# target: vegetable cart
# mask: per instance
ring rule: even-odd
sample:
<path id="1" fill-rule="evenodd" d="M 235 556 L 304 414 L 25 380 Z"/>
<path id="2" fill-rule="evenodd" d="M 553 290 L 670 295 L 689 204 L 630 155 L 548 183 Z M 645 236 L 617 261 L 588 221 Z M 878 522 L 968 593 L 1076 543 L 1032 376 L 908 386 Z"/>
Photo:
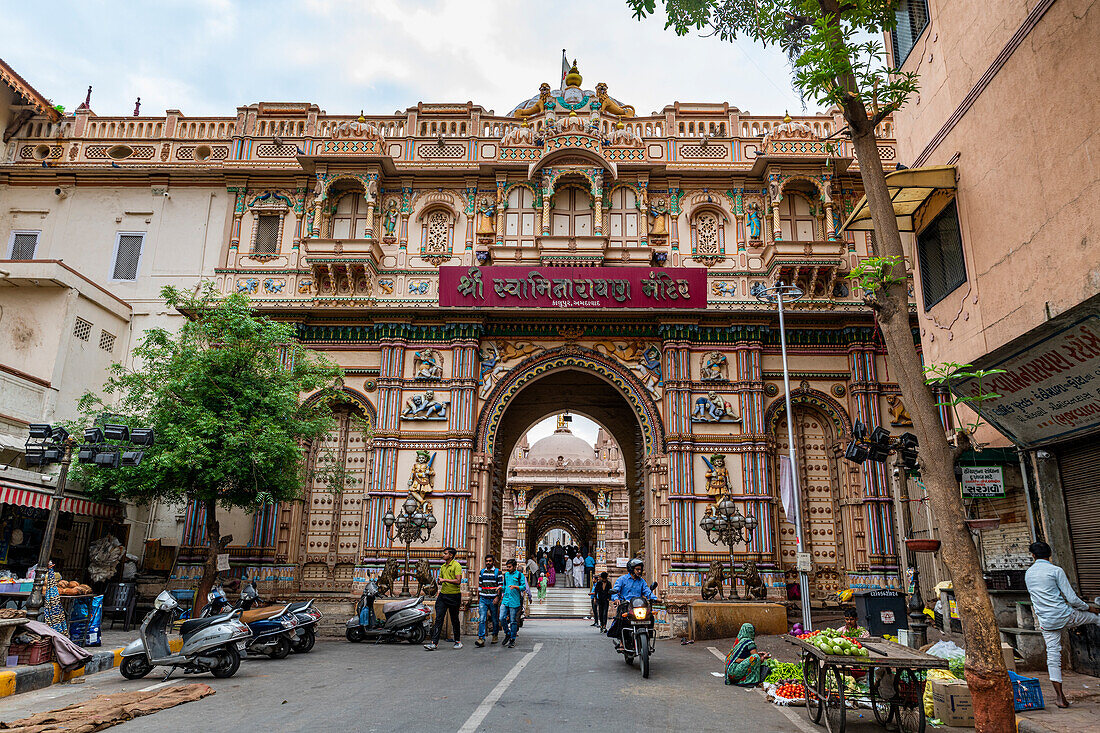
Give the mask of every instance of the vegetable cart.
<path id="1" fill-rule="evenodd" d="M 814 724 L 823 722 L 830 733 L 842 733 L 846 728 L 846 703 L 863 701 L 869 704 L 877 722 L 885 728 L 891 724 L 908 733 L 925 733 L 926 719 L 923 702 L 926 671 L 932 669 L 948 669 L 949 662 L 885 639 L 874 637 L 857 639 L 866 655 L 830 653 L 810 642 L 788 634 L 783 639 L 801 650 L 807 712 Z M 865 693 L 847 688 L 844 675 L 855 677 L 866 675 L 869 690 Z M 894 693 L 884 696 L 883 691 L 891 688 Z"/>

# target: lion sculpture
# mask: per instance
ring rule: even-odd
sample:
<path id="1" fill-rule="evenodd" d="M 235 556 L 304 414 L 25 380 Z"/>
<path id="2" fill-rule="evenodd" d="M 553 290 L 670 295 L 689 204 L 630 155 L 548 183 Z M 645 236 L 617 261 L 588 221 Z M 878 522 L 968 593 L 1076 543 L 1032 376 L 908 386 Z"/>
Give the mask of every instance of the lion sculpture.
<path id="1" fill-rule="evenodd" d="M 385 596 L 389 595 L 393 587 L 394 582 L 398 576 L 398 564 L 396 558 L 388 558 L 383 569 L 376 582 L 378 587 L 380 596 Z"/>
<path id="2" fill-rule="evenodd" d="M 622 117 L 634 117 L 636 113 L 635 108 L 629 105 L 621 105 L 609 96 L 607 92 L 607 83 L 601 82 L 596 85 L 595 91 L 597 98 L 601 106 L 601 111 Z"/>
<path id="3" fill-rule="evenodd" d="M 724 600 L 723 583 L 726 575 L 722 564 L 718 559 L 711 562 L 709 570 L 706 575 L 701 589 L 701 593 L 703 600 L 710 600 L 717 596 Z"/>
<path id="4" fill-rule="evenodd" d="M 749 597 L 758 600 L 764 600 L 767 595 L 767 588 L 759 574 L 757 569 L 756 564 L 753 560 L 746 560 L 743 565 L 742 572 L 738 573 L 735 578 L 744 581 Z"/>
<path id="5" fill-rule="evenodd" d="M 415 579 L 418 583 L 418 587 L 416 593 L 419 596 L 435 596 L 437 592 L 437 583 L 435 578 L 431 571 L 430 565 L 427 558 L 422 558 L 417 563 L 415 569 Z"/>

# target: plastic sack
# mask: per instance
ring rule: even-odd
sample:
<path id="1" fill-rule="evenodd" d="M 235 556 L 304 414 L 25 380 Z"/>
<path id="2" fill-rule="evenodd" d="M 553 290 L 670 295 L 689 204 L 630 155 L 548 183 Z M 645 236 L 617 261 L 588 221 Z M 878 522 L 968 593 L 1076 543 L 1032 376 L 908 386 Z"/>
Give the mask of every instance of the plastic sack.
<path id="1" fill-rule="evenodd" d="M 965 658 L 965 650 L 951 641 L 941 640 L 928 649 L 926 653 L 939 658 L 951 660 L 954 659 L 961 659 Z"/>

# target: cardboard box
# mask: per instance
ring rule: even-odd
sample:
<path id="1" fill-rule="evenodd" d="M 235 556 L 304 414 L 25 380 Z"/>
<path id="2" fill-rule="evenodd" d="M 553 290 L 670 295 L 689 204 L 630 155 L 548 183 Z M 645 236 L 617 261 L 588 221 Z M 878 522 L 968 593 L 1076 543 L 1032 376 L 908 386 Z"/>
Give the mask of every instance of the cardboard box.
<path id="1" fill-rule="evenodd" d="M 1010 671 L 1016 672 L 1014 648 L 1010 644 L 1002 642 L 1002 652 L 1006 668 Z"/>
<path id="2" fill-rule="evenodd" d="M 946 725 L 960 727 L 974 727 L 973 705 L 970 692 L 964 680 L 945 680 L 937 679 L 931 680 L 934 716 L 940 720 Z"/>

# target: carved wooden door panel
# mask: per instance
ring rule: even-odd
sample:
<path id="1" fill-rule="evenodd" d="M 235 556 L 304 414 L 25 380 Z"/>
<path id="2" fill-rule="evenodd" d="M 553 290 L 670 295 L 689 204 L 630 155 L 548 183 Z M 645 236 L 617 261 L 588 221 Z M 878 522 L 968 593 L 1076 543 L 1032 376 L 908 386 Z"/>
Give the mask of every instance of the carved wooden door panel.
<path id="1" fill-rule="evenodd" d="M 813 572 L 810 578 L 810 593 L 813 598 L 820 599 L 840 590 L 844 571 L 841 566 L 842 554 L 838 546 L 840 540 L 838 507 L 839 487 L 834 474 L 831 450 L 832 440 L 831 429 L 823 416 L 816 411 L 801 409 L 795 406 L 795 421 L 796 458 L 798 465 L 798 477 L 802 500 L 804 533 L 813 564 Z M 795 525 L 781 513 L 780 531 L 783 563 L 784 567 L 793 567 L 795 558 Z M 787 455 L 788 447 L 785 420 L 781 419 L 778 424 L 777 437 L 777 455 Z"/>
<path id="2" fill-rule="evenodd" d="M 359 555 L 369 454 L 367 439 L 350 406 L 340 406 L 334 410 L 338 426 L 312 450 L 302 530 L 300 587 L 303 592 L 349 591 Z"/>

